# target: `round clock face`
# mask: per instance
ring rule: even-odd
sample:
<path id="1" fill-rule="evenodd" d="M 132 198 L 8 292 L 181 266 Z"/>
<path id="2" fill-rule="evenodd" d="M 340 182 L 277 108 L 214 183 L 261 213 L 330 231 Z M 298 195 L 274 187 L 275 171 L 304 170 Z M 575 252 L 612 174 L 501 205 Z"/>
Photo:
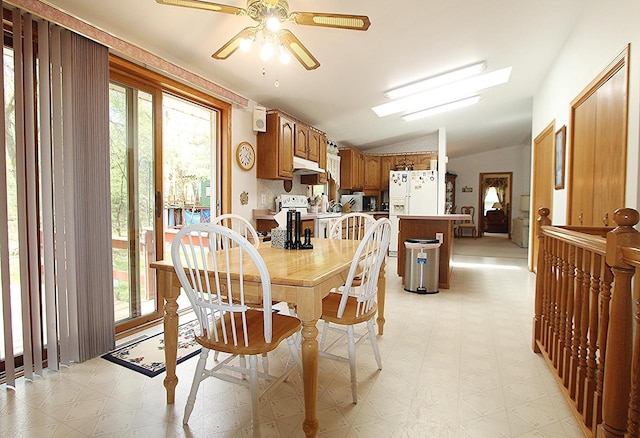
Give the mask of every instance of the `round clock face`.
<path id="1" fill-rule="evenodd" d="M 239 166 L 244 170 L 251 170 L 255 163 L 255 152 L 251 144 L 247 142 L 243 142 L 238 145 L 236 152 L 236 159 Z"/>

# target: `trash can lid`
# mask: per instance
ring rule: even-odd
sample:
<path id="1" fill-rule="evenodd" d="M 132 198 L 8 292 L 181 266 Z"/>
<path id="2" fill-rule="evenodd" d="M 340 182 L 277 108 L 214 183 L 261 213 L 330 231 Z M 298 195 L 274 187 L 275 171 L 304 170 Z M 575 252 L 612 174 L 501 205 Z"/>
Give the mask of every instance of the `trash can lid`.
<path id="1" fill-rule="evenodd" d="M 440 247 L 440 241 L 433 239 L 406 239 L 404 243 L 407 249 L 418 249 L 422 250 L 427 249 L 435 249 Z"/>

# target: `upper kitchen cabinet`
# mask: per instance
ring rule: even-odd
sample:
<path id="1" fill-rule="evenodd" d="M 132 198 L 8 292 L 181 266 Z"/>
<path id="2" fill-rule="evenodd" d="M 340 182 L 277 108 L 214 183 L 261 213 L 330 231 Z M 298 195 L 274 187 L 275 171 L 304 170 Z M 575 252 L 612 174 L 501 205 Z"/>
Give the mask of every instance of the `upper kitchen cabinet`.
<path id="1" fill-rule="evenodd" d="M 364 155 L 364 190 L 378 190 L 381 188 L 380 181 L 380 171 L 381 157 L 377 155 Z"/>
<path id="2" fill-rule="evenodd" d="M 395 170 L 396 160 L 396 155 L 384 155 L 380 157 L 380 190 L 388 190 L 389 186 L 389 179 L 391 170 Z"/>
<path id="3" fill-rule="evenodd" d="M 431 168 L 431 160 L 437 160 L 437 153 L 422 153 L 412 156 L 414 163 L 413 170 L 438 170 Z"/>
<path id="4" fill-rule="evenodd" d="M 341 159 L 340 174 L 340 180 L 341 182 L 340 189 L 351 190 L 362 190 L 364 185 L 364 159 L 362 153 L 355 149 L 347 148 L 338 150 Z"/>
<path id="5" fill-rule="evenodd" d="M 295 124 L 293 120 L 280 113 L 274 111 L 267 113 L 266 132 L 257 133 L 257 177 L 264 179 L 276 179 L 291 180 L 293 177 L 293 161 L 295 137 Z"/>
<path id="6" fill-rule="evenodd" d="M 320 154 L 320 141 L 321 133 L 315 129 L 301 122 L 295 122 L 295 142 L 294 155 L 297 157 L 310 160 L 315 162 L 319 162 Z"/>
<path id="7" fill-rule="evenodd" d="M 318 165 L 321 169 L 327 170 L 327 139 L 326 135 L 311 128 L 309 137 L 310 143 L 317 143 L 319 152 L 317 161 Z M 324 173 L 311 175 L 301 175 L 301 183 L 303 184 L 312 185 L 325 184 L 328 180 L 327 172 Z"/>

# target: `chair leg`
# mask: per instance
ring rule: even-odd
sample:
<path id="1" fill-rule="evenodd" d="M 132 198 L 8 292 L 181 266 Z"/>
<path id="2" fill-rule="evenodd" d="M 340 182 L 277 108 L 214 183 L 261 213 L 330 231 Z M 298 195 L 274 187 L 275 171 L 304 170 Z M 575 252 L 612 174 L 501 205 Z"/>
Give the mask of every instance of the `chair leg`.
<path id="1" fill-rule="evenodd" d="M 253 437 L 260 437 L 259 414 L 258 410 L 259 406 L 259 381 L 257 365 L 257 356 L 254 355 L 249 356 L 250 369 L 249 378 L 251 399 L 252 421 Z"/>
<path id="2" fill-rule="evenodd" d="M 196 397 L 199 387 L 200 383 L 203 379 L 203 373 L 210 350 L 202 347 L 199 360 L 198 361 L 191 387 L 191 389 L 187 401 L 183 418 L 183 425 L 187 424 L 195 404 Z"/>
<path id="3" fill-rule="evenodd" d="M 322 351 L 324 347 L 324 343 L 325 343 L 328 330 L 329 323 L 326 321 L 324 321 L 322 332 L 320 339 L 319 346 L 319 350 Z"/>
<path id="4" fill-rule="evenodd" d="M 262 360 L 263 370 L 265 374 L 268 374 L 269 372 L 268 357 L 266 353 L 263 353 L 262 356 Z"/>
<path id="5" fill-rule="evenodd" d="M 378 365 L 378 369 L 382 371 L 382 365 L 381 356 L 378 348 L 377 341 L 374 324 L 372 319 L 367 321 L 367 327 L 369 335 L 370 342 L 372 346 L 375 357 Z"/>
<path id="6" fill-rule="evenodd" d="M 352 394 L 353 403 L 357 405 L 357 387 L 356 364 L 356 350 L 354 332 L 354 328 L 352 324 L 347 327 L 348 343 L 348 353 L 350 370 L 350 374 Z"/>
<path id="7" fill-rule="evenodd" d="M 290 351 L 291 357 L 294 361 L 297 367 L 301 378 L 302 376 L 302 371 L 301 362 L 297 347 L 296 336 L 294 335 L 287 338 L 287 343 Z"/>

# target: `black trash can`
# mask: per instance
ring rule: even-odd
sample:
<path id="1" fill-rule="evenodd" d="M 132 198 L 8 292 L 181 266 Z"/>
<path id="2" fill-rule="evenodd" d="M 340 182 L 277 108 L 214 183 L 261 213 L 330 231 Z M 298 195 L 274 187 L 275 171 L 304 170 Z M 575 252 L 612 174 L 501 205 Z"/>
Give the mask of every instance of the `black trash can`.
<path id="1" fill-rule="evenodd" d="M 404 243 L 406 248 L 405 265 L 404 288 L 407 291 L 422 294 L 429 294 L 438 293 L 439 273 L 439 249 L 441 244 L 438 240 L 422 239 L 407 239 Z"/>

